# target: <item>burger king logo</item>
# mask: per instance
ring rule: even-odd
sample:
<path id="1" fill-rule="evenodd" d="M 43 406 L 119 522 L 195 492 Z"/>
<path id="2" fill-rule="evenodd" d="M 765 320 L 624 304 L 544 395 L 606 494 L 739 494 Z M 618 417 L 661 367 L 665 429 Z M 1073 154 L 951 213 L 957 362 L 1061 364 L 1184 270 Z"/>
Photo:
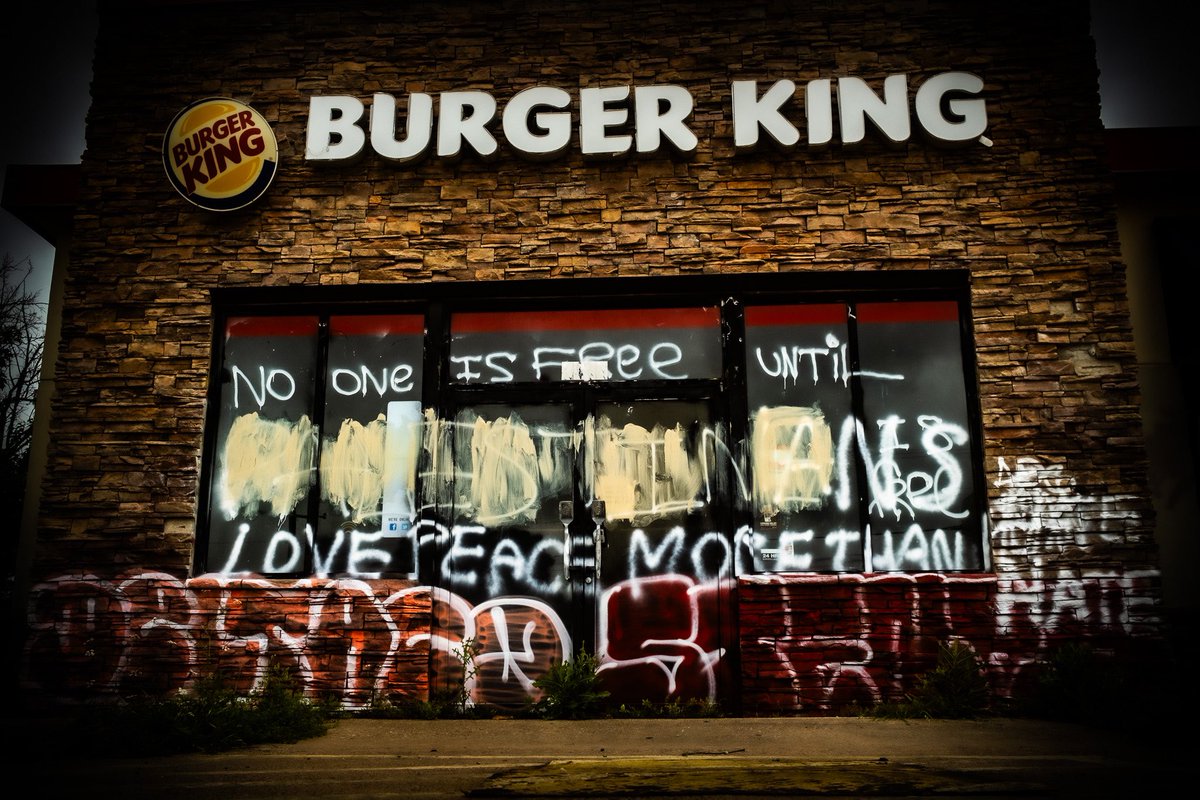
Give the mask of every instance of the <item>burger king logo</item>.
<path id="1" fill-rule="evenodd" d="M 163 158 L 168 178 L 182 196 L 199 207 L 215 211 L 228 211 L 245 207 L 264 195 L 278 169 L 278 148 L 274 133 L 264 118 L 249 106 L 228 98 L 208 98 L 192 104 L 178 113 L 169 126 L 163 141 Z"/>

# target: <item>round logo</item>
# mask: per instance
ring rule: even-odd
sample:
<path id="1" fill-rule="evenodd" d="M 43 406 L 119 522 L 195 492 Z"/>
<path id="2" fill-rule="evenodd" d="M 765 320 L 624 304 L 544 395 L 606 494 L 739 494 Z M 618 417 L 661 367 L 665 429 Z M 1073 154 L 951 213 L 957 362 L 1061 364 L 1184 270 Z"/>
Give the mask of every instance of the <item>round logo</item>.
<path id="1" fill-rule="evenodd" d="M 168 127 L 163 143 L 163 158 L 168 178 L 182 196 L 199 207 L 216 211 L 227 211 L 246 207 L 263 195 L 275 176 L 278 166 L 278 148 L 274 133 L 264 118 L 249 106 L 229 98 L 208 98 L 192 104 L 178 113 Z"/>

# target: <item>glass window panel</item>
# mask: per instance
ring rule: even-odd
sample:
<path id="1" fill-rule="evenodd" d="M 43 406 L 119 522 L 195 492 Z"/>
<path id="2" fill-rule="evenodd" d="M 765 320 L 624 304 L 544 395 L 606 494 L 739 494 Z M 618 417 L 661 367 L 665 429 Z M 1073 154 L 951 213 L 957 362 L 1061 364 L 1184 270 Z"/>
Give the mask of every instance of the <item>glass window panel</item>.
<path id="1" fill-rule="evenodd" d="M 862 303 L 857 306 L 858 334 L 863 399 L 866 473 L 868 477 L 871 530 L 871 568 L 877 571 L 944 571 L 984 569 L 980 520 L 972 512 L 976 505 L 965 374 L 957 303 L 950 301 L 923 302 Z"/>
<path id="2" fill-rule="evenodd" d="M 421 375 L 425 317 L 418 315 L 363 315 L 330 317 L 320 469 L 320 513 L 316 529 L 314 564 L 317 575 L 342 574 L 361 576 L 416 573 L 416 474 L 422 434 Z"/>
<path id="3" fill-rule="evenodd" d="M 772 571 L 855 571 L 863 566 L 857 478 L 853 450 L 854 431 L 849 369 L 848 313 L 845 304 L 786 305 L 746 307 L 746 377 L 750 425 L 750 442 L 747 459 L 752 479 L 754 534 L 757 568 Z"/>
<path id="4" fill-rule="evenodd" d="M 315 366 L 317 357 L 318 325 L 316 316 L 238 317 L 227 320 L 222 360 L 219 420 L 216 435 L 214 471 L 211 485 L 207 559 L 209 570 L 227 573 L 298 574 L 309 570 L 307 505 L 312 478 L 318 431 L 312 417 Z"/>

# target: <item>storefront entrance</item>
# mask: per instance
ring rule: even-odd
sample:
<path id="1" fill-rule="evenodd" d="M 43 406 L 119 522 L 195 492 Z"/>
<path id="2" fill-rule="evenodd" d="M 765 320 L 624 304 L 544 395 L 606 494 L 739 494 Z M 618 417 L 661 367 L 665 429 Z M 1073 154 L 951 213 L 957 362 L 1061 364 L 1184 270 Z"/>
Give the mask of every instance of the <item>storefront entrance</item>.
<path id="1" fill-rule="evenodd" d="M 336 307 L 232 308 L 222 324 L 219 394 L 214 394 L 205 569 L 228 575 L 405 580 L 401 594 L 431 598 L 429 625 L 389 632 L 397 648 L 428 648 L 432 689 L 455 688 L 456 675 L 469 673 L 475 702 L 516 707 L 539 695 L 536 678 L 582 651 L 597 656 L 606 686 L 618 701 L 720 699 L 739 652 L 733 586 L 747 575 L 975 572 L 988 568 L 976 415 L 970 390 L 971 352 L 963 337 L 965 294 L 934 286 L 924 291 L 846 292 L 844 298 L 815 293 L 746 292 L 744 301 L 710 292 L 678 297 L 664 291 L 641 298 L 436 298 L 388 308 L 378 302 Z"/>
<path id="2" fill-rule="evenodd" d="M 606 685 L 613 694 L 662 699 L 680 695 L 712 699 L 717 693 L 717 665 L 729 643 L 720 641 L 720 619 L 727 619 L 733 551 L 726 486 L 731 465 L 714 409 L 712 386 L 692 382 L 672 400 L 648 399 L 631 384 L 599 387 L 588 384 L 554 388 L 554 402 L 473 402 L 466 395 L 452 412 L 438 452 L 453 460 L 452 479 L 441 495 L 451 503 L 437 515 L 451 521 L 449 538 L 432 556 L 450 591 L 471 608 L 465 638 L 479 638 L 478 679 L 491 703 L 501 702 L 500 685 L 513 690 L 509 702 L 523 702 L 529 687 L 519 686 L 548 657 L 560 660 L 584 651 L 598 655 Z"/>

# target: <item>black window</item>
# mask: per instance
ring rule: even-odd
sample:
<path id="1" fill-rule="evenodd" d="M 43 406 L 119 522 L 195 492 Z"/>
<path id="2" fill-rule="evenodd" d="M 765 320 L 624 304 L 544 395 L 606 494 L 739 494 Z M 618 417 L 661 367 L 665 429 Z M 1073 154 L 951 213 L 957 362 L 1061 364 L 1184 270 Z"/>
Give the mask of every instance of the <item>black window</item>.
<path id="1" fill-rule="evenodd" d="M 402 303 L 384 288 L 351 297 L 330 293 L 280 297 L 269 291 L 220 294 L 204 471 L 204 504 L 196 568 L 229 574 L 403 576 L 440 583 L 479 597 L 504 593 L 554 596 L 587 569 L 606 584 L 649 572 L 693 573 L 698 580 L 735 572 L 981 571 L 990 568 L 983 516 L 980 439 L 965 274 L 889 276 L 886 286 L 839 286 L 829 277 L 749 276 L 739 279 L 597 279 L 509 284 L 406 287 Z M 583 517 L 594 517 L 610 534 L 571 544 Z M 687 542 L 689 564 L 667 564 L 666 553 L 680 553 Z"/>

